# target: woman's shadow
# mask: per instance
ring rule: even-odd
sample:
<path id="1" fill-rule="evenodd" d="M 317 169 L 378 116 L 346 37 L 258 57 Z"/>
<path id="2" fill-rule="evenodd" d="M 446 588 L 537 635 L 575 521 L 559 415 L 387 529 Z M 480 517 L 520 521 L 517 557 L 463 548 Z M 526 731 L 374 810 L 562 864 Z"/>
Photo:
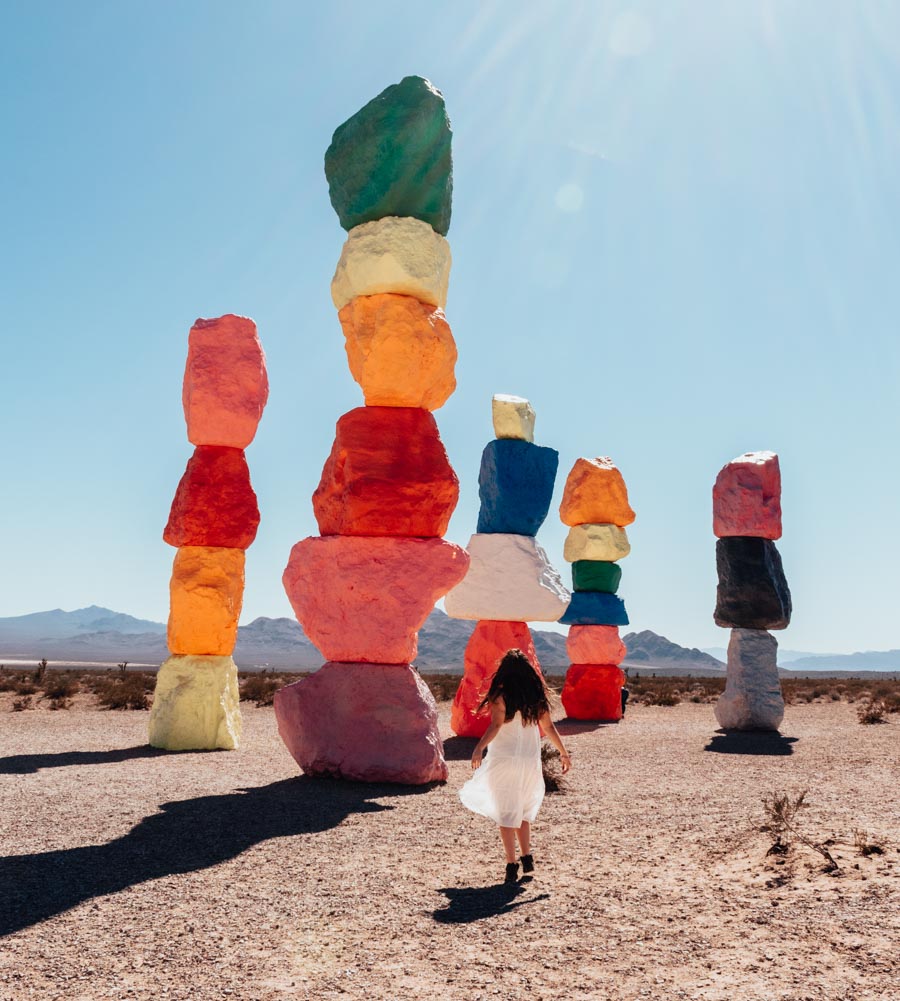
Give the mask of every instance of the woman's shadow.
<path id="1" fill-rule="evenodd" d="M 433 911 L 433 920 L 445 924 L 468 923 L 507 913 L 521 906 L 550 898 L 546 892 L 526 899 L 519 899 L 530 881 L 530 877 L 526 877 L 522 882 L 513 884 L 501 884 L 484 887 L 443 888 L 438 891 L 448 898 L 447 906 Z"/>

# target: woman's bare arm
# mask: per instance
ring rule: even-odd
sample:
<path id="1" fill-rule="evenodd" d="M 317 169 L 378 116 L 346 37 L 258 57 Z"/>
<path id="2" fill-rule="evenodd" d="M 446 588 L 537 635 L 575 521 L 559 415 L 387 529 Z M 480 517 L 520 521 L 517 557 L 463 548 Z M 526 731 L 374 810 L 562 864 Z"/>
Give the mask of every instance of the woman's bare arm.
<path id="1" fill-rule="evenodd" d="M 506 711 L 505 702 L 501 695 L 491 703 L 491 722 L 472 753 L 472 768 L 476 769 L 481 766 L 484 750 L 496 736 L 502 726 L 506 721 Z"/>
<path id="2" fill-rule="evenodd" d="M 549 712 L 545 712 L 540 718 L 539 723 L 545 734 L 554 746 L 556 747 L 560 754 L 563 774 L 567 773 L 571 766 L 571 759 L 551 718 Z"/>

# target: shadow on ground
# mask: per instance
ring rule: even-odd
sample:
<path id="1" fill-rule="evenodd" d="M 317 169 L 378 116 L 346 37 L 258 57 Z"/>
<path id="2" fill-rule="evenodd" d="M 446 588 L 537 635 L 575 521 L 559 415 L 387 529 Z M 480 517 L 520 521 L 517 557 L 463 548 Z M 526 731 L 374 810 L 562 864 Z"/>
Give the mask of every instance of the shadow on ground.
<path id="1" fill-rule="evenodd" d="M 109 894 L 164 876 L 202 870 L 231 859 L 255 845 L 273 838 L 314 833 L 335 827 L 351 814 L 391 810 L 390 806 L 372 800 L 425 793 L 430 788 L 356 783 L 299 776 L 257 788 L 163 804 L 160 812 L 145 818 L 124 836 L 107 844 L 0 858 L 0 935 L 7 935 L 40 922 L 95 897 Z"/>
<path id="2" fill-rule="evenodd" d="M 445 760 L 451 761 L 470 760 L 478 740 L 473 738 L 454 736 L 443 741 Z"/>
<path id="3" fill-rule="evenodd" d="M 550 898 L 548 893 L 543 893 L 523 899 L 517 899 L 525 892 L 527 883 L 501 884 L 485 887 L 443 888 L 438 891 L 448 898 L 447 906 L 433 911 L 434 921 L 447 924 L 468 923 L 496 916 L 513 910 L 521 906 Z"/>
<path id="4" fill-rule="evenodd" d="M 600 729 L 617 726 L 619 721 L 585 721 L 567 717 L 556 724 L 558 732 L 563 736 L 580 734 L 594 732 Z"/>
<path id="5" fill-rule="evenodd" d="M 793 753 L 792 745 L 799 738 L 782 736 L 779 732 L 758 730 L 741 731 L 718 730 L 703 750 L 717 753 L 753 755 L 787 756 Z"/>
<path id="6" fill-rule="evenodd" d="M 37 772 L 42 769 L 80 765 L 87 765 L 117 763 L 135 759 L 156 757 L 171 754 L 169 752 L 143 744 L 134 747 L 92 751 L 76 751 L 53 753 L 17 755 L 0 758 L 0 774 L 28 774 Z"/>

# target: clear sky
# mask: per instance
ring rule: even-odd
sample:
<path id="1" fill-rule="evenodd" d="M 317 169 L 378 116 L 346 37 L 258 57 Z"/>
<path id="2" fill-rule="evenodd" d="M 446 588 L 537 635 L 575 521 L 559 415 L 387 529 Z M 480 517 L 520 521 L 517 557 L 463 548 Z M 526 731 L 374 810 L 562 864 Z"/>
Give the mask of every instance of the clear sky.
<path id="1" fill-rule="evenodd" d="M 538 411 L 536 439 L 561 453 L 555 503 L 539 538 L 568 582 L 556 505 L 577 456 L 612 455 L 625 476 L 637 515 L 621 588 L 635 629 L 650 628 L 688 646 L 723 645 L 728 635 L 711 622 L 716 580 L 710 490 L 720 466 L 745 450 L 775 449 L 783 467 L 784 536 L 779 545 L 794 598 L 794 621 L 778 638 L 785 648 L 833 652 L 900 647 L 898 400 L 900 368 L 900 5 L 859 0 L 604 2 L 304 3 L 284 0 L 127 2 L 5 0 L 0 6 L 0 303 L 3 326 L 2 616 L 96 604 L 163 621 L 173 551 L 160 540 L 169 505 L 189 454 L 180 402 L 188 330 L 196 317 L 236 312 L 255 318 L 268 359 L 272 396 L 248 458 L 262 513 L 261 532 L 248 554 L 244 620 L 291 614 L 279 580 L 293 542 L 316 531 L 310 503 L 340 415 L 363 401 L 348 369 L 328 286 L 345 236 L 329 203 L 321 161 L 334 129 L 383 88 L 413 72 L 428 77 L 444 92 L 454 131 L 453 269 L 447 314 L 459 348 L 458 391 L 435 416 L 462 485 L 449 536 L 464 544 L 476 525 L 478 456 L 492 433 L 489 398 L 496 391 L 528 396 Z"/>

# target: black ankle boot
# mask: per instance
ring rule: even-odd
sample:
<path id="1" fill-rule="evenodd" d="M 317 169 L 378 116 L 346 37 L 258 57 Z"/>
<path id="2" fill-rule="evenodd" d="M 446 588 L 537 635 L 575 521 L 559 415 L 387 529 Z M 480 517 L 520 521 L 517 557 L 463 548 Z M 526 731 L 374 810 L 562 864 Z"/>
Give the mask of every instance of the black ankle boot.
<path id="1" fill-rule="evenodd" d="M 532 854 L 521 855 L 521 861 L 523 873 L 527 874 L 534 872 L 534 862 Z"/>
<path id="2" fill-rule="evenodd" d="M 514 862 L 506 863 L 505 883 L 516 883 L 518 880 L 518 863 Z"/>

